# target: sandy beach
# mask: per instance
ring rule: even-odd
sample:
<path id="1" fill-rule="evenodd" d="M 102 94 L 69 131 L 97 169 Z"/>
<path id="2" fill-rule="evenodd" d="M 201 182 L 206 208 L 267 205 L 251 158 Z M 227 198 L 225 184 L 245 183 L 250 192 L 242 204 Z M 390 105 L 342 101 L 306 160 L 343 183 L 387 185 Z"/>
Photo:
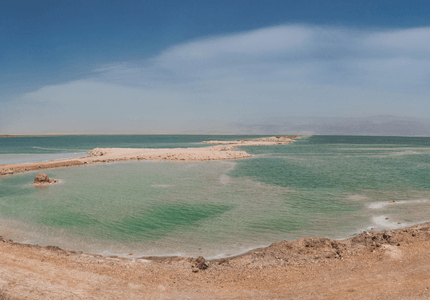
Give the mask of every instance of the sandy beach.
<path id="1" fill-rule="evenodd" d="M 243 255 L 226 259 L 208 261 L 206 269 L 196 269 L 196 259 L 183 257 L 146 258 L 135 258 L 109 257 L 64 250 L 54 246 L 42 247 L 15 243 L 1 238 L 0 247 L 0 288 L 3 296 L 12 299 L 281 299 L 428 299 L 430 295 L 430 258 L 428 250 L 430 246 L 430 222 L 412 227 L 392 231 L 363 233 L 347 240 L 338 241 L 321 238 L 305 238 L 294 241 L 277 242 L 265 248 L 253 250 Z"/>

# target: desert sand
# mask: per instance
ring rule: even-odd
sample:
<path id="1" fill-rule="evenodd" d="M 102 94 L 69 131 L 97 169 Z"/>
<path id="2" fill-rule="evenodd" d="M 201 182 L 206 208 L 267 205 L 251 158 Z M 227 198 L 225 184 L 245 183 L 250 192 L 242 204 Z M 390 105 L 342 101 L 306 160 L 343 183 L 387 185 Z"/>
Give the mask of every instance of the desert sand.
<path id="1" fill-rule="evenodd" d="M 416 226 L 392 231 L 363 233 L 347 240 L 338 241 L 322 238 L 305 238 L 294 241 L 277 242 L 265 248 L 257 249 L 236 257 L 206 262 L 207 268 L 197 269 L 196 258 L 176 257 L 158 258 L 154 257 L 136 258 L 109 257 L 65 250 L 52 246 L 44 247 L 20 244 L 0 238 L 0 287 L 3 296 L 12 299 L 430 299 L 430 222 Z"/>

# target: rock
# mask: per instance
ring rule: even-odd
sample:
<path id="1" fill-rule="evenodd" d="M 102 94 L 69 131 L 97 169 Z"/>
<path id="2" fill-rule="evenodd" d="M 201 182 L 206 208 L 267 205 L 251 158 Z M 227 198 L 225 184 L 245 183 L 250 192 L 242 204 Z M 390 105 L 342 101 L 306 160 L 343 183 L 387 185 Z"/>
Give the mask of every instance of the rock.
<path id="1" fill-rule="evenodd" d="M 61 247 L 48 245 L 47 247 L 46 245 L 46 249 L 53 251 L 63 251 L 63 249 L 59 248 Z"/>
<path id="2" fill-rule="evenodd" d="M 35 178 L 33 184 L 38 185 L 43 185 L 52 184 L 57 182 L 58 181 L 52 178 L 49 178 L 47 174 L 42 173 L 38 173 Z"/>
<path id="3" fill-rule="evenodd" d="M 14 173 L 15 172 L 11 169 L 8 169 L 0 171 L 0 175 L 10 175 Z"/>
<path id="4" fill-rule="evenodd" d="M 393 231 L 392 230 L 388 230 L 383 233 L 383 238 L 386 239 L 386 240 L 391 238 L 393 234 Z"/>
<path id="5" fill-rule="evenodd" d="M 109 149 L 103 148 L 96 148 L 94 149 L 93 149 L 87 152 L 89 154 L 92 156 L 103 156 L 109 154 Z"/>
<path id="6" fill-rule="evenodd" d="M 197 268 L 199 270 L 204 270 L 208 268 L 209 266 L 209 265 L 204 258 L 205 257 L 200 256 L 196 259 L 195 259 L 193 267 L 193 272 L 195 272 L 194 269 Z"/>

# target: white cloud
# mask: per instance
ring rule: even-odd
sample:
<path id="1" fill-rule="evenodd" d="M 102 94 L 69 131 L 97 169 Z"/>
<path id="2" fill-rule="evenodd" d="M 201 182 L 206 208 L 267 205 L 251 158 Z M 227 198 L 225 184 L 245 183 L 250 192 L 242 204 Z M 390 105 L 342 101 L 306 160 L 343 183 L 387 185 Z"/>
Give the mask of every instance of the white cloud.
<path id="1" fill-rule="evenodd" d="M 256 30 L 250 32 L 200 40 L 175 46 L 163 52 L 157 59 L 160 64 L 169 67 L 179 62 L 204 62 L 222 60 L 229 58 L 241 59 L 245 57 L 259 58 L 269 57 L 279 55 L 294 54 L 308 47 L 312 42 L 312 36 L 314 33 L 311 28 L 300 26 L 282 26 Z"/>
<path id="2" fill-rule="evenodd" d="M 407 56 L 430 59 L 430 27 L 424 27 L 422 28 L 415 28 L 403 30 L 392 30 L 374 33 L 368 36 L 364 42 L 364 46 L 374 49 L 380 52 L 387 53 L 397 56 Z"/>
<path id="3" fill-rule="evenodd" d="M 408 90 L 412 93 L 418 93 L 413 89 L 426 83 L 430 72 L 427 66 L 430 60 L 430 28 L 423 28 L 382 32 L 299 26 L 279 26 L 243 33 L 194 41 L 169 48 L 154 58 L 138 63 L 122 63 L 101 71 L 99 79 L 122 84 L 130 84 L 143 87 L 160 85 L 164 88 L 171 88 L 178 84 L 187 86 L 189 84 L 198 89 L 200 84 L 213 80 L 239 79 L 252 85 L 256 82 L 275 81 L 289 83 L 294 82 L 324 84 L 350 85 L 379 90 L 388 89 L 392 91 L 393 86 L 387 87 L 386 79 L 395 77 L 393 82 L 400 91 Z"/>
<path id="4" fill-rule="evenodd" d="M 26 131 L 25 120 L 35 120 L 37 116 L 46 115 L 45 124 L 38 126 L 40 131 L 46 131 L 50 120 L 57 120 L 60 131 L 64 131 L 72 119 L 85 125 L 79 131 L 95 131 L 91 126 L 103 123 L 102 130 L 111 131 L 119 124 L 128 132 L 159 130 L 171 131 L 190 130 L 198 123 L 211 124 L 224 124 L 241 118 L 268 117 L 291 115 L 331 117 L 336 116 L 360 116 L 380 114 L 405 114 L 411 116 L 424 116 L 430 105 L 428 100 L 430 72 L 430 28 L 416 28 L 404 30 L 376 31 L 364 31 L 330 27 L 325 28 L 299 25 L 267 28 L 246 32 L 197 40 L 174 46 L 154 57 L 140 62 L 124 62 L 99 67 L 90 78 L 54 86 L 49 86 L 25 95 L 19 115 L 23 120 L 21 131 Z"/>

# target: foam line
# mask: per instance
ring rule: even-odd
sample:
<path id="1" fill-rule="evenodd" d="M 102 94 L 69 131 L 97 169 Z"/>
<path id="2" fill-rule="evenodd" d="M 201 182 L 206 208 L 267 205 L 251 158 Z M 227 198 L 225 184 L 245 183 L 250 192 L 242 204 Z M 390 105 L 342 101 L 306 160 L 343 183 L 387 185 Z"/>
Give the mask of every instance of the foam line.
<path id="1" fill-rule="evenodd" d="M 414 204 L 425 203 L 430 202 L 430 199 L 419 199 L 415 200 L 405 200 L 392 202 L 392 201 L 375 202 L 371 203 L 370 203 L 366 206 L 371 209 L 380 209 L 385 207 L 389 205 L 397 205 L 410 204 Z"/>

